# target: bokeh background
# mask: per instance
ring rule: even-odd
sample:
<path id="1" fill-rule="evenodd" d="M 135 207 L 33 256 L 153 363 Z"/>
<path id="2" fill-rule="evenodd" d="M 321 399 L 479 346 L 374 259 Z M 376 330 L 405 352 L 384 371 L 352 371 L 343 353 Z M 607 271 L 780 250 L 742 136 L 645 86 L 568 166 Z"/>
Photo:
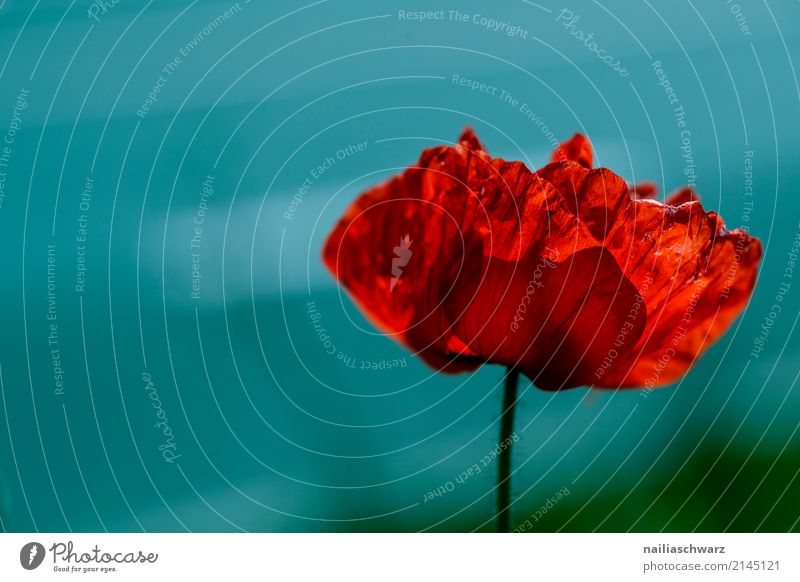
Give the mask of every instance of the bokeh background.
<path id="1" fill-rule="evenodd" d="M 792 251 L 800 229 L 800 90 L 798 83 L 800 5 L 796 2 L 588 1 L 414 2 L 152 1 L 0 0 L 0 239 L 2 274 L 0 301 L 0 527 L 7 531 L 493 531 L 495 465 L 457 481 L 496 446 L 503 369 L 488 366 L 465 376 L 438 376 L 366 322 L 320 264 L 321 241 L 345 207 L 361 190 L 415 161 L 422 147 L 453 141 L 467 123 L 475 128 L 492 154 L 544 165 L 554 142 L 582 130 L 594 143 L 598 162 L 632 181 L 653 180 L 666 192 L 685 184 L 691 166 L 706 207 L 718 210 L 733 228 L 746 221 L 766 247 L 759 282 L 747 311 L 680 383 L 652 392 L 573 390 L 552 395 L 525 385 L 517 413 L 512 525 L 530 522 L 534 531 L 784 531 L 800 529 L 800 421 L 798 311 L 800 296 Z M 623 77 L 570 32 L 586 33 L 627 69 Z M 658 60 L 680 102 L 672 105 L 652 65 Z M 674 112 L 682 105 L 691 148 L 688 160 Z M 417 10 L 441 11 L 442 19 L 419 22 L 405 14 Z M 331 344 L 321 342 L 308 311 L 311 301 Z M 472 90 L 454 81 L 454 74 L 498 90 Z M 766 332 L 764 351 L 753 356 L 754 341 Z M 780 292 L 785 293 L 781 313 L 769 315 Z M 508 24 L 494 31 L 480 17 Z"/>

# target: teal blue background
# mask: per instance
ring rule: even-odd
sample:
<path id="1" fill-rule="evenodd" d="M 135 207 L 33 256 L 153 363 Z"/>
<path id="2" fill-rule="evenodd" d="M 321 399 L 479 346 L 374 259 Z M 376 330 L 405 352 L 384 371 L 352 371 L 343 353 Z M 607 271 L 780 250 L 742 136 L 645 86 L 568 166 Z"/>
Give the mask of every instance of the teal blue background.
<path id="1" fill-rule="evenodd" d="M 494 449 L 503 370 L 488 365 L 472 375 L 439 377 L 369 325 L 340 292 L 319 261 L 322 239 L 348 203 L 364 188 L 414 162 L 423 146 L 455 140 L 464 125 L 472 124 L 492 154 L 543 166 L 552 147 L 539 127 L 497 97 L 454 85 L 453 73 L 502 88 L 530 105 L 559 140 L 581 130 L 592 139 L 598 162 L 632 181 L 653 180 L 666 192 L 685 184 L 679 129 L 650 63 L 660 59 L 686 112 L 704 206 L 718 210 L 732 228 L 742 223 L 745 151 L 753 151 L 754 194 L 750 232 L 764 241 L 765 255 L 756 292 L 745 313 L 679 384 L 650 393 L 569 391 L 552 395 L 526 385 L 518 408 L 512 495 L 514 525 L 524 523 L 564 487 L 570 491 L 533 524 L 536 531 L 797 531 L 800 493 L 798 283 L 793 283 L 759 358 L 749 355 L 779 288 L 800 218 L 800 93 L 798 81 L 800 5 L 787 2 L 741 3 L 751 35 L 744 35 L 725 2 L 573 2 L 567 5 L 606 51 L 625 63 L 631 75 L 622 79 L 555 21 L 562 4 L 438 2 L 429 9 L 478 13 L 523 27 L 528 38 L 509 37 L 471 23 L 401 21 L 397 11 L 427 9 L 429 2 L 240 2 L 240 8 L 193 48 L 166 81 L 144 119 L 136 115 L 166 63 L 233 2 L 120 2 L 93 21 L 88 1 L 0 1 L 0 140 L 6 132 L 21 88 L 30 92 L 10 157 L 0 220 L 2 275 L 0 290 L 0 520 L 6 531 L 493 531 L 494 465 L 428 502 L 425 494 L 447 484 Z M 403 359 L 405 366 L 387 370 L 353 370 L 326 354 L 305 311 L 313 299 L 336 348 L 361 361 Z M 48 337 L 47 244 L 56 245 L 55 290 L 64 393 L 56 395 Z M 193 221 L 207 175 L 216 177 L 201 235 L 201 299 L 191 299 Z M 75 292 L 80 197 L 88 176 L 95 180 L 88 216 L 86 288 Z M 312 183 L 290 221 L 282 216 L 310 172 L 343 146 L 367 141 L 366 151 L 339 160 Z M 163 459 L 155 411 L 141 374 L 150 373 L 180 457 L 170 464 Z"/>

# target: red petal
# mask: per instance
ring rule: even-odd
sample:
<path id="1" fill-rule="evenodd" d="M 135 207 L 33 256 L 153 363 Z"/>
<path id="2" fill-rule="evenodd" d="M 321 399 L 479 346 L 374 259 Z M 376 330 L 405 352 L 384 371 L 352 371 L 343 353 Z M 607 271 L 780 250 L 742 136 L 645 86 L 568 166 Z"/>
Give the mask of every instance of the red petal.
<path id="1" fill-rule="evenodd" d="M 606 169 L 578 172 L 572 168 L 570 180 L 557 180 L 566 199 L 575 201 L 577 215 L 599 241 L 612 252 L 623 271 L 639 290 L 647 303 L 647 326 L 635 348 L 615 360 L 612 370 L 594 385 L 605 387 L 659 385 L 671 382 L 683 375 L 698 356 L 722 334 L 739 313 L 751 295 L 761 254 L 760 242 L 739 231 L 727 232 L 715 212 L 705 212 L 699 202 L 685 202 L 677 206 L 646 200 L 630 200 L 624 180 Z M 552 164 L 541 171 L 549 176 L 560 172 Z M 678 201 L 694 193 L 689 188 L 679 191 Z M 682 330 L 679 337 L 672 337 L 678 328 Z"/>
<path id="2" fill-rule="evenodd" d="M 551 162 L 574 161 L 587 168 L 592 168 L 593 162 L 593 154 L 590 142 L 586 137 L 577 132 L 570 140 L 563 142 L 557 147 L 553 153 Z"/>
<path id="3" fill-rule="evenodd" d="M 633 346 L 644 329 L 646 316 L 626 326 L 625 317 L 637 301 L 637 290 L 619 268 L 611 254 L 601 247 L 591 247 L 554 261 L 555 256 L 533 254 L 518 262 L 488 259 L 473 272 L 467 272 L 463 284 L 456 289 L 453 300 L 447 303 L 448 316 L 460 341 L 489 361 L 519 368 L 541 389 L 555 390 L 593 383 L 604 359 L 613 349 L 622 328 L 630 339 L 629 346 L 618 348 L 623 351 Z"/>
<path id="4" fill-rule="evenodd" d="M 699 201 L 699 198 L 692 188 L 687 186 L 676 191 L 669 195 L 666 199 L 666 204 L 673 206 L 677 206 L 688 202 Z"/>
<path id="5" fill-rule="evenodd" d="M 639 255 L 645 267 L 649 267 L 651 275 L 639 284 L 648 307 L 648 324 L 637 346 L 620 360 L 603 385 L 607 387 L 628 386 L 658 386 L 673 382 L 681 377 L 701 354 L 723 334 L 745 306 L 752 293 L 762 252 L 760 242 L 741 231 L 718 231 L 715 213 L 704 213 L 699 201 L 680 206 L 674 213 L 668 213 L 656 249 L 642 256 L 643 249 L 635 249 L 630 245 L 632 262 Z"/>
<path id="6" fill-rule="evenodd" d="M 485 149 L 472 128 L 470 126 L 466 126 L 462 132 L 461 136 L 459 138 L 459 144 L 473 151 L 478 152 L 478 151 L 483 152 Z"/>
<path id="7" fill-rule="evenodd" d="M 494 259 L 511 264 L 547 253 L 560 257 L 597 244 L 571 212 L 553 186 L 528 170 L 522 163 L 493 159 L 481 151 L 470 151 L 478 142 L 468 138 L 455 147 L 436 147 L 424 151 L 418 164 L 398 176 L 365 192 L 353 203 L 328 238 L 323 254 L 326 264 L 375 324 L 418 352 L 428 363 L 451 372 L 476 366 L 476 361 L 510 361 L 520 356 L 515 353 L 477 351 L 455 336 L 461 310 L 451 307 L 463 303 L 463 289 L 474 284 L 474 268 Z M 398 278 L 392 274 L 395 247 L 406 237 L 411 240 L 411 256 Z M 491 304 L 496 307 L 503 298 L 495 298 Z"/>
<path id="8" fill-rule="evenodd" d="M 642 182 L 630 187 L 629 190 L 629 195 L 635 199 L 653 199 L 657 197 L 658 191 L 656 184 L 652 182 Z"/>

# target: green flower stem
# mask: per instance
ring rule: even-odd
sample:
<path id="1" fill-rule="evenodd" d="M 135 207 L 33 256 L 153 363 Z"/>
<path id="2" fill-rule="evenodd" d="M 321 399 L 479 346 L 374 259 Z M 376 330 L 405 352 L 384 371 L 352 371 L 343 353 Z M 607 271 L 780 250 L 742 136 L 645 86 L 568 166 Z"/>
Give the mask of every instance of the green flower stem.
<path id="1" fill-rule="evenodd" d="M 500 427 L 500 451 L 498 457 L 497 498 L 497 530 L 501 533 L 510 533 L 510 503 L 511 467 L 512 439 L 514 419 L 514 412 L 517 399 L 517 391 L 519 372 L 513 368 L 509 368 L 505 379 L 503 405 Z"/>

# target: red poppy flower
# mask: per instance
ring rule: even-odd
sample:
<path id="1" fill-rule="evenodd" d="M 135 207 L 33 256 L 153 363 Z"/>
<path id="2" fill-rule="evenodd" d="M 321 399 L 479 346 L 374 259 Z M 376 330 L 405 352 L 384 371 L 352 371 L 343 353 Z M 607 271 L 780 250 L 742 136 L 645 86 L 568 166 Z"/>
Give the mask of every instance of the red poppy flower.
<path id="1" fill-rule="evenodd" d="M 353 202 L 330 234 L 324 248 L 324 262 L 370 319 L 434 367 L 447 373 L 470 370 L 485 362 L 502 364 L 522 371 L 540 388 L 553 390 L 585 385 L 606 388 L 665 385 L 681 377 L 700 354 L 724 332 L 741 311 L 752 293 L 761 252 L 760 242 L 741 230 L 728 230 L 716 212 L 704 210 L 691 188 L 683 189 L 659 203 L 653 184 L 631 186 L 608 168 L 593 169 L 593 153 L 588 139 L 579 134 L 557 147 L 551 163 L 534 173 L 523 164 L 490 157 L 469 127 L 456 145 L 427 148 L 416 165 L 368 190 Z"/>

